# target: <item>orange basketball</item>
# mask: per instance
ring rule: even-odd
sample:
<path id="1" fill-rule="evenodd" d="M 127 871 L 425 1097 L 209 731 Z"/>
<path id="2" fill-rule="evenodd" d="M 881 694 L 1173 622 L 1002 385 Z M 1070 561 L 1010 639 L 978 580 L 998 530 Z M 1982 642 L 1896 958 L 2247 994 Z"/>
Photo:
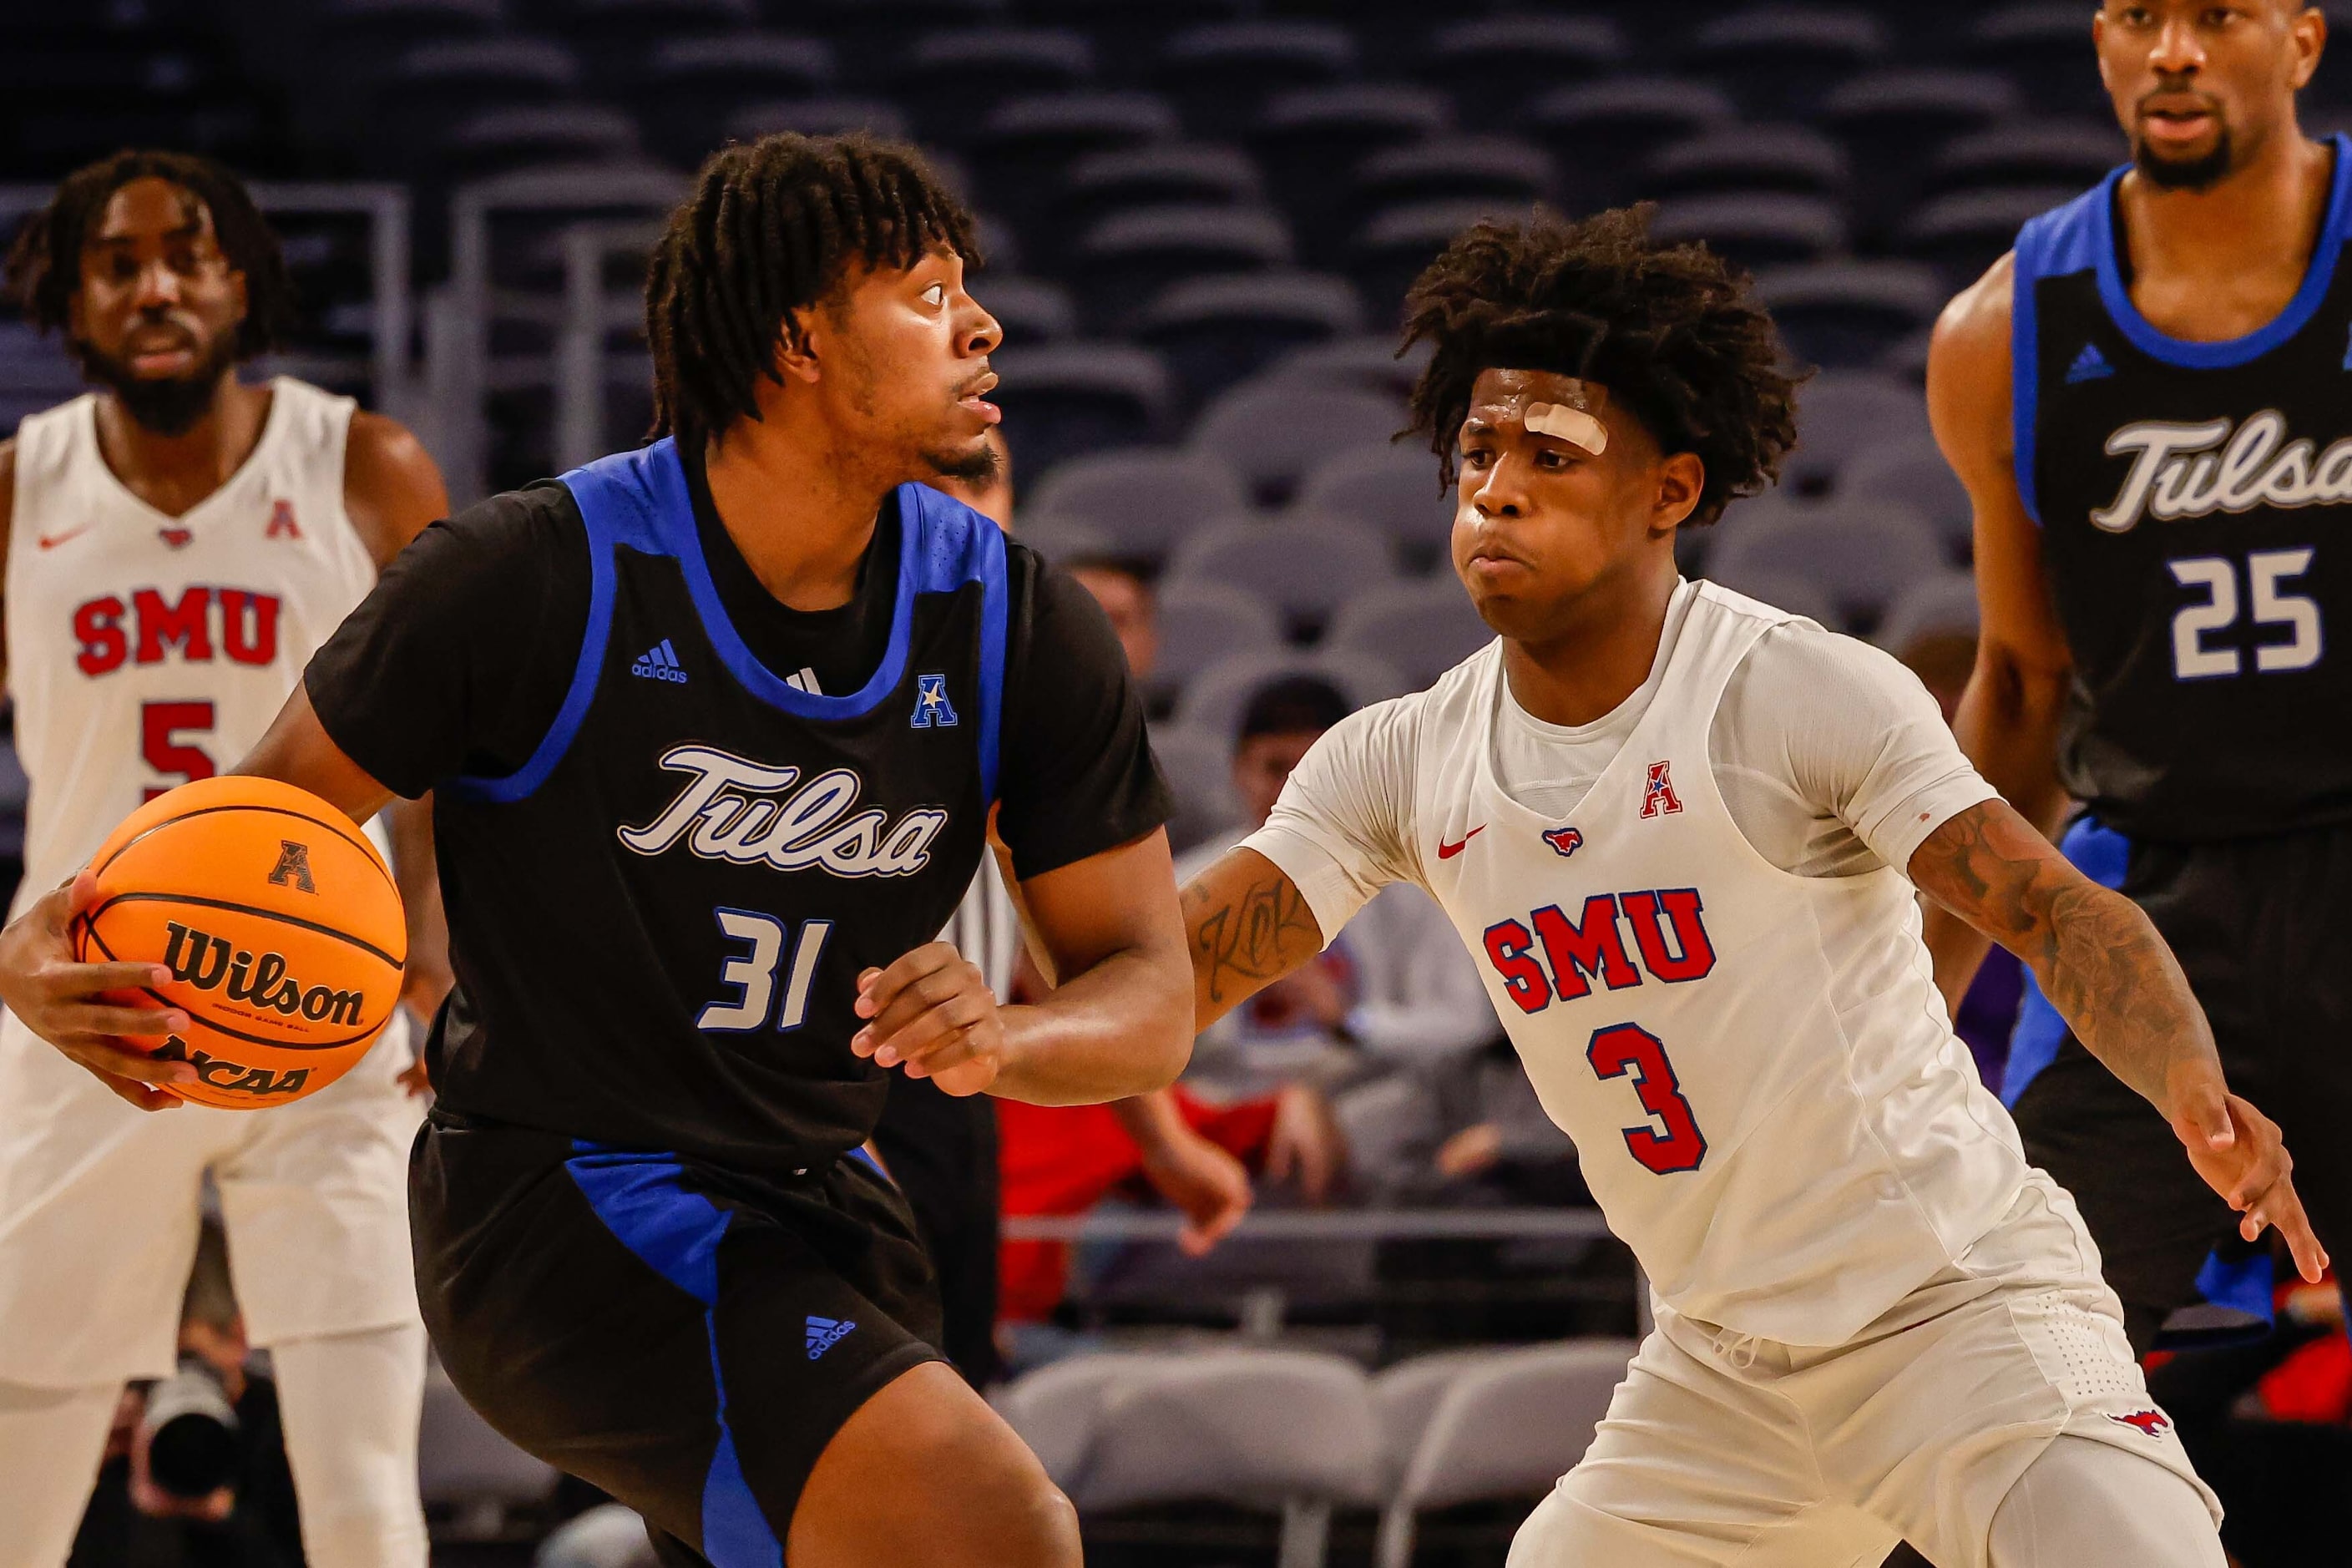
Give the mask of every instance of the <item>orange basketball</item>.
<path id="1" fill-rule="evenodd" d="M 90 861 L 100 894 L 74 931 L 77 955 L 84 962 L 147 961 L 168 965 L 174 980 L 143 994 L 186 1011 L 192 1022 L 186 1033 L 135 1043 L 194 1066 L 200 1082 L 173 1089 L 186 1100 L 247 1110 L 288 1103 L 331 1084 L 361 1058 L 394 1015 L 401 993 L 406 942 L 404 907 L 390 870 L 364 833 L 331 804 L 294 786 L 259 777 L 231 776 L 195 781 L 152 800 L 118 826 Z"/>

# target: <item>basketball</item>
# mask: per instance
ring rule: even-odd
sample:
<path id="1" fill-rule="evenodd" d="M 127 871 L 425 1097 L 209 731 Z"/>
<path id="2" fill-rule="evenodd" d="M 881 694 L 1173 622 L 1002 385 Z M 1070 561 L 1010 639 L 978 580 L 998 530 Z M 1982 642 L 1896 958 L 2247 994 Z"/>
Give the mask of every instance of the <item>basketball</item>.
<path id="1" fill-rule="evenodd" d="M 329 803 L 292 785 L 263 778 L 236 776 L 202 779 L 163 794 L 123 820 L 91 858 L 99 895 L 74 930 L 77 956 L 84 962 L 149 961 L 168 966 L 174 979 L 143 994 L 187 1012 L 187 1034 L 135 1042 L 159 1055 L 193 1063 L 200 1081 L 173 1090 L 197 1104 L 247 1110 L 291 1102 L 333 1083 L 363 1056 L 393 1016 L 400 995 L 406 953 L 405 913 L 391 871 L 365 833 Z"/>

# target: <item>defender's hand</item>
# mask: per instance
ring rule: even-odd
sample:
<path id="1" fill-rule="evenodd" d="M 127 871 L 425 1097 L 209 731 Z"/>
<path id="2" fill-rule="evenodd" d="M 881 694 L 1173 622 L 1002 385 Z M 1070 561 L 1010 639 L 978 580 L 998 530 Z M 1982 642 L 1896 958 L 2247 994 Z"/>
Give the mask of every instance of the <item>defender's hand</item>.
<path id="1" fill-rule="evenodd" d="M 97 901 L 96 878 L 85 868 L 71 881 L 45 896 L 0 933 L 0 1002 L 32 1031 L 92 1074 L 121 1098 L 142 1110 L 173 1110 L 185 1102 L 161 1086 L 195 1083 L 194 1068 L 184 1062 L 160 1061 L 126 1043 L 124 1037 L 157 1037 L 188 1028 L 187 1014 L 147 1000 L 126 1002 L 109 993 L 130 993 L 169 983 L 172 972 L 161 964 L 123 962 L 84 963 L 75 961 L 68 933 L 72 921 Z"/>
<path id="2" fill-rule="evenodd" d="M 869 969 L 859 974 L 856 1014 L 870 1022 L 851 1039 L 853 1052 L 883 1067 L 903 1066 L 909 1078 L 932 1078 L 943 1091 L 960 1097 L 982 1092 L 992 1084 L 1003 1062 L 1005 1037 L 995 997 L 978 969 L 947 942 L 934 942 L 914 950 L 886 969 Z"/>
<path id="3" fill-rule="evenodd" d="M 2198 1173 L 2242 1216 L 2239 1232 L 2248 1241 L 2257 1240 L 2266 1226 L 2275 1226 L 2290 1248 L 2301 1276 L 2316 1284 L 2328 1266 L 2328 1256 L 2315 1235 L 2292 1181 L 2293 1160 L 2284 1145 L 2278 1126 L 2242 1097 L 2226 1092 L 2216 1075 L 2201 1075 L 2175 1092 L 2172 1124 Z"/>

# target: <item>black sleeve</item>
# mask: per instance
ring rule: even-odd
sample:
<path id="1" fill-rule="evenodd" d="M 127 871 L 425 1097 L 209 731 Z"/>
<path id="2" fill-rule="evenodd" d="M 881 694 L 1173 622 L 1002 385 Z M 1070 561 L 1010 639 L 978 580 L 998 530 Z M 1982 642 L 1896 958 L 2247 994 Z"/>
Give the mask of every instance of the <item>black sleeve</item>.
<path id="1" fill-rule="evenodd" d="M 1011 547 L 1015 629 L 1008 648 L 999 781 L 999 833 L 1012 852 L 1016 876 L 1027 879 L 1141 837 L 1168 820 L 1172 802 L 1149 746 L 1142 700 L 1112 627 L 1091 595 L 1070 576 L 1047 570 L 1038 557 L 1017 544 Z"/>
<path id="2" fill-rule="evenodd" d="M 587 621 L 591 576 L 584 530 L 568 489 L 541 484 L 492 498 L 426 530 L 387 567 L 374 589 L 310 659 L 303 679 L 311 703 L 330 738 L 373 778 L 410 799 L 458 774 L 503 776 L 525 763 L 559 711 L 572 679 Z"/>

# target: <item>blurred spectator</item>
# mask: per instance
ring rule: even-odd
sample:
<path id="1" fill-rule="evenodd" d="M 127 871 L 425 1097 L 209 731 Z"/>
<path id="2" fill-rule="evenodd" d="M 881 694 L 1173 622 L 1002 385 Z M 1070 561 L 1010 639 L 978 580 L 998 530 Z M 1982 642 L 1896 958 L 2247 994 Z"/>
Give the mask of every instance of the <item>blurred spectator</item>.
<path id="1" fill-rule="evenodd" d="M 1126 652 L 1129 668 L 1139 682 L 1149 682 L 1157 662 L 1158 635 L 1155 591 L 1135 563 L 1118 557 L 1083 557 L 1069 561 L 1065 569 L 1098 601 Z"/>
<path id="2" fill-rule="evenodd" d="M 217 1220 L 206 1219 L 201 1228 L 179 1331 L 179 1370 L 172 1378 L 125 1387 L 102 1468 L 67 1568 L 302 1568 L 299 1526 L 273 1381 L 249 1363 L 245 1325 L 230 1281 L 225 1234 Z"/>
<path id="3" fill-rule="evenodd" d="M 1998 1095 L 2001 1090 L 2011 1040 L 2023 992 L 2024 970 L 2015 956 L 1996 943 L 1977 973 L 1954 1021 L 1955 1030 L 1969 1046 L 1985 1085 Z M 1925 631 L 1896 653 L 1937 700 L 1948 723 L 1951 722 L 1976 661 L 1976 638 L 1970 632 L 1937 629 Z"/>

